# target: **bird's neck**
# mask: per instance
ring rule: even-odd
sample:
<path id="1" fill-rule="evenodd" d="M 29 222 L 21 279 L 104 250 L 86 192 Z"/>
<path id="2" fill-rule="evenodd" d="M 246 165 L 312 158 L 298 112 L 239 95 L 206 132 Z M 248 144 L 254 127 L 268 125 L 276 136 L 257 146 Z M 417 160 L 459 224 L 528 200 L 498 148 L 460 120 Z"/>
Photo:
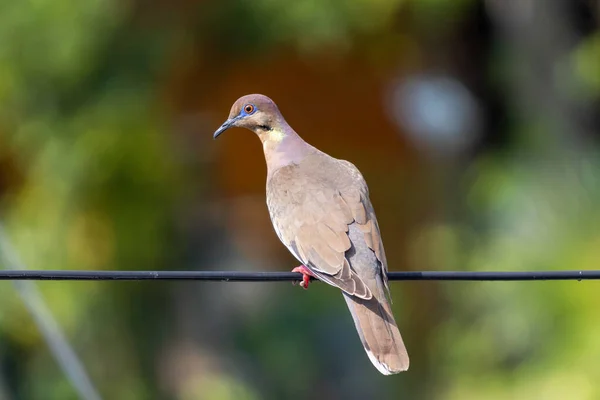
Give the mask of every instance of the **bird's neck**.
<path id="1" fill-rule="evenodd" d="M 297 164 L 314 151 L 314 148 L 307 143 L 286 123 L 279 124 L 270 131 L 263 133 L 260 138 L 262 142 L 269 176 L 278 169 L 293 164 Z"/>

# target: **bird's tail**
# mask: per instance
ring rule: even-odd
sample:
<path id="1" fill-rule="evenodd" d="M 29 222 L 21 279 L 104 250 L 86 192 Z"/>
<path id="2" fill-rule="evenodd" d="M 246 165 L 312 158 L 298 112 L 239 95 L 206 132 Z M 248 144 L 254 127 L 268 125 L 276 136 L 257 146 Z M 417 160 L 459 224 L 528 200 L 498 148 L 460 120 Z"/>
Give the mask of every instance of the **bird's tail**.
<path id="1" fill-rule="evenodd" d="M 384 375 L 389 375 L 408 370 L 409 365 L 409 358 L 399 330 L 393 316 L 389 302 L 384 298 L 378 300 L 376 295 L 367 300 L 343 293 L 357 330 L 366 352 L 369 358 L 376 368 Z"/>

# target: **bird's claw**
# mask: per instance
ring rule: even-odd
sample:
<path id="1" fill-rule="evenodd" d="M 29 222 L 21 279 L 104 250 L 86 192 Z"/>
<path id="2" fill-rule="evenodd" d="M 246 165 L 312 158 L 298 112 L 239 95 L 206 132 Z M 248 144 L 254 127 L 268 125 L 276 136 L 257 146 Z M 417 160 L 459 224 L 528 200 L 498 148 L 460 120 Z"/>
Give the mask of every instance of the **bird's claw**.
<path id="1" fill-rule="evenodd" d="M 308 289 L 311 277 L 314 277 L 314 275 L 306 266 L 302 265 L 293 269 L 292 272 L 302 273 L 302 281 L 296 282 L 295 280 L 293 283 L 294 285 L 299 284 L 304 290 Z"/>

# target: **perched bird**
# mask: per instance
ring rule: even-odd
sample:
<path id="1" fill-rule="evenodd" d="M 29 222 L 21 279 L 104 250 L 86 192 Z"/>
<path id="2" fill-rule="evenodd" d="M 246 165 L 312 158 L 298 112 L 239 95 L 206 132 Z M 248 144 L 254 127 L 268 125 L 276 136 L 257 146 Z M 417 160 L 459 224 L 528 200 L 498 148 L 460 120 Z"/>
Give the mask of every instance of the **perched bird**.
<path id="1" fill-rule="evenodd" d="M 233 104 L 228 118 L 214 134 L 214 139 L 231 127 L 245 128 L 254 132 L 261 140 L 268 169 L 266 191 L 267 205 L 274 228 L 280 240 L 303 265 L 292 270 L 303 274 L 302 286 L 307 289 L 311 276 L 341 289 L 368 357 L 381 374 L 389 375 L 407 370 L 409 366 L 409 357 L 391 310 L 387 277 L 387 264 L 379 229 L 365 180 L 357 168 L 348 161 L 335 159 L 305 142 L 287 123 L 273 101 L 264 95 L 252 94 L 240 98 Z"/>

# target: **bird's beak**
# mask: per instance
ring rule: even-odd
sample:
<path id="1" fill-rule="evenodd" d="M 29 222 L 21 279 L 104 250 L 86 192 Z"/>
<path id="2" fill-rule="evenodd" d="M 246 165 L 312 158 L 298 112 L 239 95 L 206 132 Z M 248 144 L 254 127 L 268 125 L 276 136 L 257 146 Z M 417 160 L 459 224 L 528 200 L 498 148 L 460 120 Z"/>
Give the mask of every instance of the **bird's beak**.
<path id="1" fill-rule="evenodd" d="M 213 136 L 215 140 L 218 136 L 231 127 L 234 126 L 236 122 L 240 119 L 240 116 L 232 118 L 231 118 L 224 122 L 215 132 Z"/>

